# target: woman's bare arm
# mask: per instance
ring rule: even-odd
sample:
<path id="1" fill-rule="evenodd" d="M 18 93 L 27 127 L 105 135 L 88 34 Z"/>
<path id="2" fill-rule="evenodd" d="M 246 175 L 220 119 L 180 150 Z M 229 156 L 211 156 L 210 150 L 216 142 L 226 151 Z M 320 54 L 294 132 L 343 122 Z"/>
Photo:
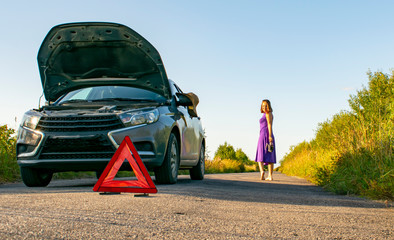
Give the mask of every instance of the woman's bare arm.
<path id="1" fill-rule="evenodd" d="M 267 113 L 266 112 L 266 117 L 268 126 L 269 138 L 269 142 L 273 142 L 272 131 L 273 116 L 271 112 Z"/>

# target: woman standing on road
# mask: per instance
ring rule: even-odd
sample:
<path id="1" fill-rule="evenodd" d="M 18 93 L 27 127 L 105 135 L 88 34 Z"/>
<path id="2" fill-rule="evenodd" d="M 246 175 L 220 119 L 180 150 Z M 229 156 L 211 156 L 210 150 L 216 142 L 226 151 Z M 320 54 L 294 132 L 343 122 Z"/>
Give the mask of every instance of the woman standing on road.
<path id="1" fill-rule="evenodd" d="M 259 121 L 260 123 L 260 134 L 257 147 L 256 157 L 255 161 L 258 162 L 261 176 L 261 180 L 266 180 L 273 181 L 272 175 L 274 163 L 276 163 L 275 142 L 273 133 L 272 129 L 273 119 L 272 111 L 273 112 L 270 101 L 266 99 L 262 101 L 260 112 L 264 114 Z M 264 179 L 264 169 L 263 163 L 268 166 L 268 177 Z"/>

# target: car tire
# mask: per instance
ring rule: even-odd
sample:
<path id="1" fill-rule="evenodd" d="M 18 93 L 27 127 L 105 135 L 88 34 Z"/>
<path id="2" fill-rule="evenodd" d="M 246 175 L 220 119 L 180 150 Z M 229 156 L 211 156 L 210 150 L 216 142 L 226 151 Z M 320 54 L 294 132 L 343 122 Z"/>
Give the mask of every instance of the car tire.
<path id="1" fill-rule="evenodd" d="M 194 180 L 202 180 L 204 179 L 205 167 L 205 149 L 204 145 L 202 145 L 200 150 L 200 154 L 198 164 L 191 169 L 189 170 L 191 179 Z"/>
<path id="2" fill-rule="evenodd" d="M 53 174 L 52 172 L 40 170 L 38 169 L 29 168 L 21 167 L 20 170 L 22 179 L 25 185 L 29 187 L 43 187 L 47 186 L 50 182 L 52 178 Z"/>
<path id="3" fill-rule="evenodd" d="M 179 147 L 177 139 L 173 133 L 171 133 L 169 139 L 165 156 L 162 166 L 156 169 L 155 170 L 155 179 L 157 184 L 173 184 L 177 182 L 178 173 L 179 165 Z"/>

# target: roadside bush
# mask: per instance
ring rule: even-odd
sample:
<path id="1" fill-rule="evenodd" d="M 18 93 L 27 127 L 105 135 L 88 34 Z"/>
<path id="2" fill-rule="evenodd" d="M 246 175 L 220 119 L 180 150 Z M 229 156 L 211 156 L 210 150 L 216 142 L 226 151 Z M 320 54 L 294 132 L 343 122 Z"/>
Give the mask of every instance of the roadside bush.
<path id="1" fill-rule="evenodd" d="M 217 159 L 219 158 L 212 160 L 206 160 L 205 167 L 205 173 L 209 174 L 210 173 L 231 173 L 248 172 L 252 172 L 257 171 L 256 165 L 249 165 L 245 164 L 242 162 L 237 160 L 227 159 Z"/>
<path id="2" fill-rule="evenodd" d="M 16 139 L 14 135 L 15 130 L 7 127 L 7 125 L 2 125 L 4 126 L 0 126 L 0 183 L 7 182 L 11 182 L 16 180 L 20 178 L 19 172 L 19 168 L 16 161 L 16 149 L 15 151 L 16 143 Z"/>
<path id="3" fill-rule="evenodd" d="M 247 172 L 258 171 L 258 166 L 255 162 L 250 160 L 247 156 L 242 150 L 241 148 L 234 150 L 234 147 L 226 142 L 222 145 L 220 145 L 215 153 L 214 160 L 207 160 L 205 167 L 206 173 L 228 173 L 243 172 Z"/>
<path id="4" fill-rule="evenodd" d="M 216 152 L 215 153 L 214 159 L 218 159 L 216 158 L 223 159 L 236 159 L 236 153 L 233 147 L 226 142 L 222 145 L 219 145 L 219 146 Z"/>
<path id="5" fill-rule="evenodd" d="M 309 142 L 304 142 L 290 148 L 290 152 L 281 161 L 281 166 L 277 169 L 285 174 L 303 177 L 338 194 L 355 194 L 365 196 L 374 199 L 383 199 L 394 200 L 394 171 L 393 148 L 394 112 L 394 70 L 390 76 L 380 72 L 368 73 L 369 79 L 368 88 L 364 87 L 355 96 L 350 96 L 349 103 L 351 111 L 343 111 L 335 115 L 331 119 L 319 124 L 315 138 Z"/>

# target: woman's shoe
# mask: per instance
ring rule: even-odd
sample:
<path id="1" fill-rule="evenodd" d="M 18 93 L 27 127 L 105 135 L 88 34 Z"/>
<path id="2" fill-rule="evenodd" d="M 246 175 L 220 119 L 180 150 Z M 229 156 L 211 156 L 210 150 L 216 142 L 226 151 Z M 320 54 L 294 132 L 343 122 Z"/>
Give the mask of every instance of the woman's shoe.
<path id="1" fill-rule="evenodd" d="M 265 178 L 265 180 L 270 181 L 274 180 L 272 178 L 272 176 Z"/>

